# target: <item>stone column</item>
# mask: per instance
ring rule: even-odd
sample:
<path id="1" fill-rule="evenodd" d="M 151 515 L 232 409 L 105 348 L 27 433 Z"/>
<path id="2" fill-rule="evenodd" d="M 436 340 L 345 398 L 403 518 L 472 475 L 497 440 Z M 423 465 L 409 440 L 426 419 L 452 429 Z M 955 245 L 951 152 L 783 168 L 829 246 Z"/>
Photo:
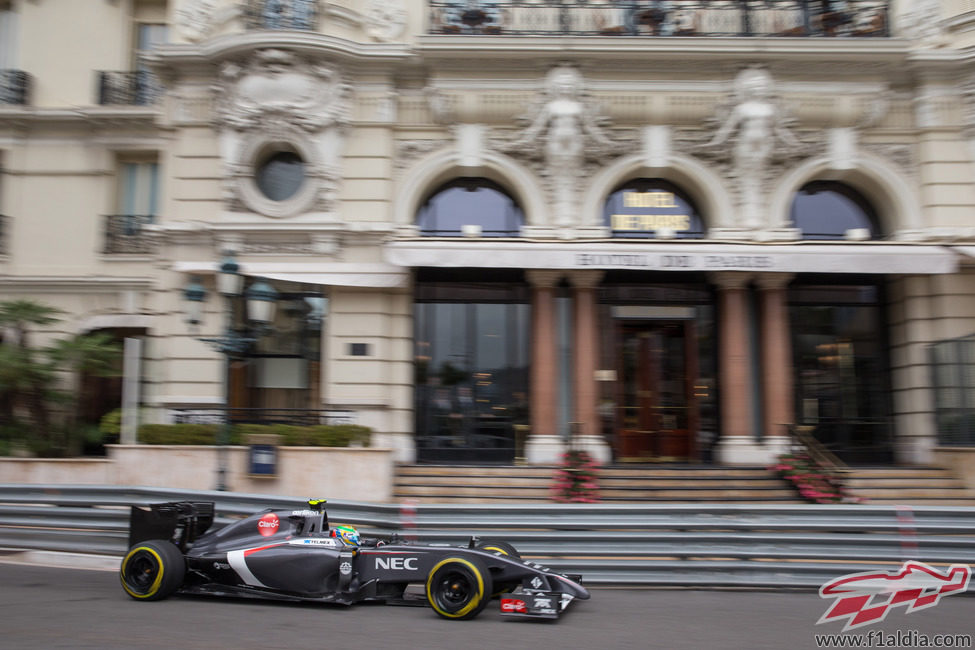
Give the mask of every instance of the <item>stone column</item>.
<path id="1" fill-rule="evenodd" d="M 788 312 L 787 287 L 793 276 L 785 273 L 769 273 L 756 276 L 756 282 L 761 292 L 761 339 L 763 366 L 762 371 L 764 394 L 764 445 L 774 454 L 782 453 L 789 447 L 788 426 L 794 424 L 793 365 L 791 342 L 791 331 Z"/>
<path id="2" fill-rule="evenodd" d="M 749 335 L 746 287 L 752 278 L 751 274 L 742 272 L 723 272 L 712 274 L 711 279 L 719 288 L 719 392 L 721 403 L 720 439 L 717 446 L 717 459 L 723 464 L 762 464 L 755 453 L 761 449 L 752 436 L 752 426 L 753 420 L 749 366 L 751 357 Z"/>
<path id="3" fill-rule="evenodd" d="M 574 445 L 587 451 L 599 462 L 609 462 L 610 451 L 601 434 L 598 407 L 599 392 L 596 377 L 599 360 L 598 312 L 595 291 L 603 275 L 602 271 L 587 271 L 568 272 L 568 278 L 573 287 L 574 336 L 573 341 L 574 376 L 573 381 L 574 418 L 576 422 Z"/>
<path id="4" fill-rule="evenodd" d="M 558 390 L 558 370 L 557 327 L 555 309 L 555 288 L 562 275 L 560 271 L 530 270 L 525 273 L 533 287 L 532 310 L 532 350 L 530 388 L 531 430 L 525 448 L 525 456 L 528 463 L 547 464 L 556 462 L 562 450 L 562 442 L 557 432 L 558 414 L 557 408 Z"/>

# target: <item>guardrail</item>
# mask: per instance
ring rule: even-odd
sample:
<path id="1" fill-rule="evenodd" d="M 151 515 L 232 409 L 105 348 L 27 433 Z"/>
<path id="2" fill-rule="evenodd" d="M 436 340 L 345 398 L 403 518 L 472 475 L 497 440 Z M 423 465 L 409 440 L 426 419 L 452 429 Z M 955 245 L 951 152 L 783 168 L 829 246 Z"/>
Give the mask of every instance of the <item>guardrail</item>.
<path id="1" fill-rule="evenodd" d="M 329 521 L 353 524 L 369 537 L 396 533 L 427 543 L 463 544 L 472 536 L 503 538 L 515 545 L 524 556 L 561 571 L 582 574 L 588 584 L 671 585 L 710 587 L 817 588 L 829 579 L 857 571 L 891 570 L 910 558 L 934 565 L 975 564 L 975 508 L 947 506 L 897 506 L 693 504 L 416 504 L 373 504 L 342 501 L 328 503 Z M 207 492 L 150 488 L 0 484 L 0 548 L 62 551 L 121 556 L 127 546 L 129 506 L 176 500 L 215 501 L 216 527 L 266 508 L 287 509 L 303 506 L 303 499 L 220 492 Z"/>

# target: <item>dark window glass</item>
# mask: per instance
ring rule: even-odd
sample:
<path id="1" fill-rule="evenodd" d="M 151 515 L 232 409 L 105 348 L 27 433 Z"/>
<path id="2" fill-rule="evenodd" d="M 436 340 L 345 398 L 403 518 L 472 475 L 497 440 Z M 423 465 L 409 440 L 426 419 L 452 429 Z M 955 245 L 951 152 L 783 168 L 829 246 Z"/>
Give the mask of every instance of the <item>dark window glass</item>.
<path id="1" fill-rule="evenodd" d="M 515 200 L 498 184 L 483 178 L 461 178 L 450 182 L 437 189 L 424 203 L 417 216 L 417 223 L 423 235 L 434 236 L 457 236 L 462 234 L 462 227 L 466 225 L 480 226 L 482 237 L 518 236 L 524 219 L 523 212 Z"/>
<path id="2" fill-rule="evenodd" d="M 892 459 L 887 350 L 880 286 L 876 285 L 816 286 L 799 286 L 790 289 L 790 314 L 795 362 L 795 387 L 798 424 L 815 426 L 814 435 L 823 444 L 849 462 L 886 462 Z"/>
<path id="3" fill-rule="evenodd" d="M 288 151 L 282 151 L 273 154 L 261 163 L 257 171 L 256 181 L 259 188 L 266 197 L 274 201 L 283 201 L 292 197 L 300 188 L 304 181 L 305 171 L 305 163 L 296 153 Z"/>
<path id="4" fill-rule="evenodd" d="M 604 208 L 604 225 L 610 228 L 615 238 L 656 238 L 664 230 L 678 238 L 699 238 L 704 236 L 703 222 L 694 204 L 686 193 L 672 183 L 659 179 L 641 179 L 628 182 L 615 190 L 607 197 Z"/>
<path id="5" fill-rule="evenodd" d="M 485 282 L 477 283 L 456 282 L 451 288 L 448 283 L 418 284 L 414 310 L 415 344 L 415 406 L 418 459 L 430 461 L 481 461 L 510 462 L 514 459 L 515 428 L 528 423 L 528 397 L 530 310 L 524 286 Z"/>
<path id="6" fill-rule="evenodd" d="M 804 186 L 794 197 L 790 212 L 790 218 L 795 227 L 801 229 L 803 239 L 812 240 L 833 240 L 844 239 L 848 230 L 861 229 L 868 231 L 870 240 L 879 237 L 876 214 L 870 203 L 858 192 L 845 184 L 829 181 L 815 181 Z"/>

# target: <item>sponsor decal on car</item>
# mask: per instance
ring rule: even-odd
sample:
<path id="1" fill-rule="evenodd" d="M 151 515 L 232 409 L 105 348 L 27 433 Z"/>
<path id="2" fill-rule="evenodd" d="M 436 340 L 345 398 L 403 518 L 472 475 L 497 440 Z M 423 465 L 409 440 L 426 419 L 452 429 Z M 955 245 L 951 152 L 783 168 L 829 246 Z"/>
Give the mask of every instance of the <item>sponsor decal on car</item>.
<path id="1" fill-rule="evenodd" d="M 501 598 L 501 611 L 507 613 L 527 613 L 527 605 L 523 600 L 515 598 Z"/>
<path id="2" fill-rule="evenodd" d="M 280 521 L 276 514 L 272 513 L 267 513 L 258 520 L 258 530 L 261 535 L 266 537 L 274 535 L 279 529 L 280 525 Z"/>
<path id="3" fill-rule="evenodd" d="M 342 562 L 339 568 L 341 575 L 347 575 L 351 574 L 352 570 L 351 563 L 347 562 Z"/>
<path id="4" fill-rule="evenodd" d="M 214 569 L 223 570 L 227 570 L 231 569 L 231 568 L 230 564 L 219 562 L 213 562 L 213 565 Z"/>
<path id="5" fill-rule="evenodd" d="M 418 557 L 404 557 L 392 556 L 388 557 L 375 557 L 375 569 L 400 570 L 409 570 L 414 571 L 418 569 L 417 564 Z"/>
<path id="6" fill-rule="evenodd" d="M 292 540 L 288 543 L 291 545 L 307 545 L 329 547 L 333 548 L 338 545 L 335 540 L 327 538 L 301 538 L 303 539 Z"/>

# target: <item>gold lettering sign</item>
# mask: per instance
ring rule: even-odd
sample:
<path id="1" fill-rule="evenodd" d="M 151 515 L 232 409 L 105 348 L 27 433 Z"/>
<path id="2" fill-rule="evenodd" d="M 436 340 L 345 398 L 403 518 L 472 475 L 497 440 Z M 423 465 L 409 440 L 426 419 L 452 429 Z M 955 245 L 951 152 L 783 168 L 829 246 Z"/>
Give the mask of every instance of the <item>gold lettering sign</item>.
<path id="1" fill-rule="evenodd" d="M 631 208 L 676 208 L 680 207 L 675 202 L 673 193 L 668 192 L 658 191 L 656 192 L 627 192 L 623 194 L 623 201 L 624 207 Z"/>
<path id="2" fill-rule="evenodd" d="M 637 214 L 633 215 L 613 214 L 611 218 L 611 229 L 618 231 L 651 231 L 666 228 L 676 231 L 688 230 L 690 226 L 690 215 L 670 214 Z"/>

